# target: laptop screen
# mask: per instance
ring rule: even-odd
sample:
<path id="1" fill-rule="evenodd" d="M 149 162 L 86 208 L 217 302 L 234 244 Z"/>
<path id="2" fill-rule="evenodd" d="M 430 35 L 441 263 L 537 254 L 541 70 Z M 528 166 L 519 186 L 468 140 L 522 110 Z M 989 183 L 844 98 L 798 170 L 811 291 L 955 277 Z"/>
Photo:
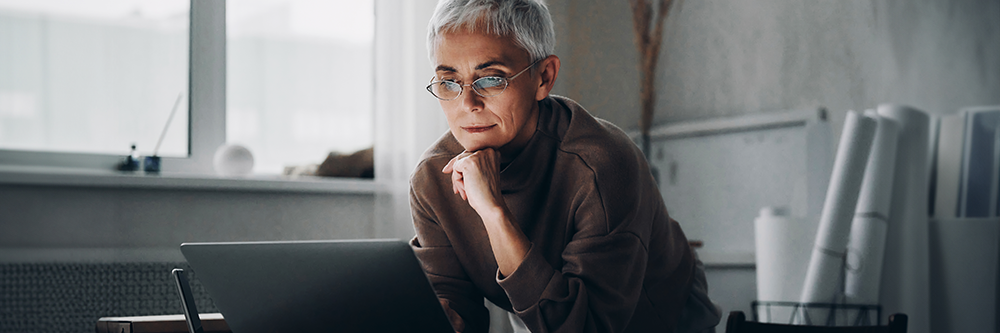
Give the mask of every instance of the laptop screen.
<path id="1" fill-rule="evenodd" d="M 236 243 L 186 243 L 181 245 L 181 251 L 223 315 L 233 332 L 240 333 L 292 331 L 381 332 L 454 332 L 432 288 L 409 245 L 399 240 L 346 240 L 331 241 L 240 242 Z"/>

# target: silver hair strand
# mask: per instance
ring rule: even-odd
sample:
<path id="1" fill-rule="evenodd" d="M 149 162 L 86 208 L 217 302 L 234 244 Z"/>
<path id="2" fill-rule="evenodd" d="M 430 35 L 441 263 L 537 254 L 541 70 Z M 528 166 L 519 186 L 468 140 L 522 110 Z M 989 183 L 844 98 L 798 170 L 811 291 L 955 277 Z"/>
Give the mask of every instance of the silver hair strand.
<path id="1" fill-rule="evenodd" d="M 433 61 L 441 34 L 466 29 L 475 30 L 481 33 L 512 37 L 515 43 L 527 51 L 533 62 L 553 54 L 555 45 L 555 34 L 552 20 L 547 7 L 541 0 L 440 0 L 428 25 L 427 49 L 429 58 Z"/>

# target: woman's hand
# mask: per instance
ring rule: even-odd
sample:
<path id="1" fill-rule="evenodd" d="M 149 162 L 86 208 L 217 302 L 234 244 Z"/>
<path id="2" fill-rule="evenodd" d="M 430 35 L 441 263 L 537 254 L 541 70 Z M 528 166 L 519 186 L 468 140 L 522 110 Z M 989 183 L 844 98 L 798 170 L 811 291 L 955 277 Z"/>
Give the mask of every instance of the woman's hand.
<path id="1" fill-rule="evenodd" d="M 506 206 L 500 192 L 499 180 L 500 156 L 496 150 L 489 148 L 473 152 L 463 152 L 452 159 L 441 172 L 452 174 L 453 192 L 460 195 L 482 216 L 489 214 L 502 214 Z"/>
<path id="2" fill-rule="evenodd" d="M 453 327 L 456 333 L 462 333 L 465 329 L 465 323 L 461 316 L 454 310 L 450 306 L 450 302 L 445 299 L 438 299 L 441 305 Z"/>
<path id="3" fill-rule="evenodd" d="M 500 156 L 497 151 L 488 148 L 473 152 L 464 152 L 455 157 L 443 168 L 442 172 L 452 174 L 453 192 L 462 196 L 480 216 L 486 229 L 500 272 L 500 276 L 508 276 L 520 265 L 530 248 L 530 242 L 512 217 L 501 194 L 499 183 Z"/>

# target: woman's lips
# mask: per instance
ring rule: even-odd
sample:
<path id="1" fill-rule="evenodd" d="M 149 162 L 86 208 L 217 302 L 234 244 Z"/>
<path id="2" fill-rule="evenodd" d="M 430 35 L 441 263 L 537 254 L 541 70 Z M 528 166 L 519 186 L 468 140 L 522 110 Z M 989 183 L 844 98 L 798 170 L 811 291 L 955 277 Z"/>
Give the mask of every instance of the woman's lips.
<path id="1" fill-rule="evenodd" d="M 483 126 L 474 126 L 462 127 L 463 129 L 464 130 L 470 133 L 479 133 L 487 131 L 495 127 L 497 125 L 493 124 L 495 125 Z"/>

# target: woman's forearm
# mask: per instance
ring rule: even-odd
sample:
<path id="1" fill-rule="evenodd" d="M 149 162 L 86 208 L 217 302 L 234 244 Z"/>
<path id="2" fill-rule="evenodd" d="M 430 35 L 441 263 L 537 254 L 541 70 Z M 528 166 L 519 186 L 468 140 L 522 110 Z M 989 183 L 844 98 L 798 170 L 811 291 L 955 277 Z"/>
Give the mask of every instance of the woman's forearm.
<path id="1" fill-rule="evenodd" d="M 501 207 L 497 207 L 486 212 L 479 212 L 487 231 L 490 243 L 502 277 L 506 277 L 519 267 L 531 246 L 530 242 L 524 234 L 508 210 Z"/>

